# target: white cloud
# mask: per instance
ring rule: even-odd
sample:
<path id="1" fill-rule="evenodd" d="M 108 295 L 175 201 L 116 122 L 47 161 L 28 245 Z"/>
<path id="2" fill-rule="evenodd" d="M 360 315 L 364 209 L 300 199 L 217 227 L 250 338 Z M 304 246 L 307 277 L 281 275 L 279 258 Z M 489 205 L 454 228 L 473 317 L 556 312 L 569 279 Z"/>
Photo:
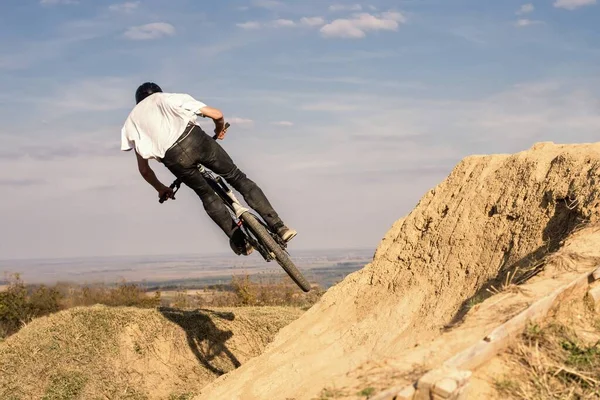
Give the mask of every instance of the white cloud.
<path id="1" fill-rule="evenodd" d="M 558 0 L 554 3 L 554 7 L 558 8 L 562 8 L 570 10 L 573 10 L 580 7 L 592 5 L 597 4 L 597 0 Z"/>
<path id="2" fill-rule="evenodd" d="M 321 26 L 325 24 L 327 22 L 321 17 L 302 17 L 300 21 L 301 24 L 307 26 Z"/>
<path id="3" fill-rule="evenodd" d="M 117 4 L 113 4 L 109 6 L 109 10 L 111 11 L 118 12 L 131 12 L 139 7 L 140 3 L 140 1 L 137 1 L 133 2 L 126 2 Z"/>
<path id="4" fill-rule="evenodd" d="M 247 21 L 249 22 L 235 24 L 237 26 L 243 29 L 258 29 L 262 26 L 261 25 L 259 22 L 253 21 Z"/>
<path id="5" fill-rule="evenodd" d="M 77 0 L 40 0 L 40 4 L 45 5 L 62 5 L 60 4 L 66 5 L 73 4 L 77 4 L 80 2 Z"/>
<path id="6" fill-rule="evenodd" d="M 270 26 L 278 28 L 281 27 L 292 27 L 296 26 L 296 23 L 294 21 L 286 19 L 276 19 L 278 20 L 271 21 L 269 24 Z"/>
<path id="7" fill-rule="evenodd" d="M 518 27 L 526 27 L 534 25 L 542 24 L 544 22 L 537 20 L 524 19 L 520 19 L 514 24 Z"/>
<path id="8" fill-rule="evenodd" d="M 522 15 L 533 12 L 535 8 L 534 8 L 533 4 L 529 3 L 522 5 L 518 11 L 515 13 L 518 15 Z"/>
<path id="9" fill-rule="evenodd" d="M 290 127 L 294 125 L 294 123 L 289 121 L 274 121 L 276 122 L 272 122 L 272 126 L 273 125 L 284 127 Z"/>
<path id="10" fill-rule="evenodd" d="M 173 25 L 163 22 L 156 23 L 152 23 L 139 26 L 132 27 L 127 30 L 124 34 L 125 37 L 132 40 L 146 40 L 155 39 L 167 36 L 173 36 L 175 33 L 175 29 Z"/>
<path id="11" fill-rule="evenodd" d="M 393 11 L 388 11 L 381 14 L 382 19 L 391 20 L 401 23 L 405 23 L 406 21 L 406 17 L 405 19 L 404 15 L 399 12 Z"/>
<path id="12" fill-rule="evenodd" d="M 297 23 L 291 20 L 287 19 L 278 19 L 265 23 L 261 23 L 257 21 L 250 21 L 243 23 L 239 23 L 235 25 L 240 28 L 250 30 L 255 29 L 259 29 L 263 27 L 282 28 L 294 27 L 297 26 Z M 313 22 L 315 21 L 310 21 Z"/>
<path id="13" fill-rule="evenodd" d="M 334 4 L 329 7 L 329 10 L 334 12 L 341 11 L 361 11 L 363 7 L 359 4 L 349 5 L 338 4 Z"/>
<path id="14" fill-rule="evenodd" d="M 397 31 L 400 23 L 405 23 L 406 19 L 400 12 L 386 12 L 378 16 L 366 13 L 356 14 L 352 19 L 337 19 L 322 27 L 320 31 L 324 37 L 354 38 L 353 39 L 365 37 L 367 32 L 380 30 Z"/>

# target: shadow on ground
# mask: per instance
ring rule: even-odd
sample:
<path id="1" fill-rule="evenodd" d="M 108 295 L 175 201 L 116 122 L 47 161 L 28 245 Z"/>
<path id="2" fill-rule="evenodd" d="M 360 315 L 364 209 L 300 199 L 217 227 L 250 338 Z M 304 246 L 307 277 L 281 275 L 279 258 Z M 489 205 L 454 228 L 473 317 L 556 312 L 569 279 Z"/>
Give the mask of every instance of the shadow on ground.
<path id="1" fill-rule="evenodd" d="M 241 364 L 234 354 L 229 350 L 225 344 L 233 335 L 232 331 L 227 331 L 219 329 L 215 324 L 213 320 L 216 318 L 232 321 L 236 318 L 232 312 L 218 312 L 200 309 L 199 310 L 187 311 L 171 308 L 162 307 L 158 309 L 164 317 L 182 327 L 186 333 L 188 345 L 196 357 L 199 363 L 209 370 L 218 375 L 222 375 L 227 372 L 220 368 L 216 364 L 217 358 L 223 355 L 228 358 L 234 368 L 238 368 Z M 224 364 L 221 360 L 218 364 Z"/>

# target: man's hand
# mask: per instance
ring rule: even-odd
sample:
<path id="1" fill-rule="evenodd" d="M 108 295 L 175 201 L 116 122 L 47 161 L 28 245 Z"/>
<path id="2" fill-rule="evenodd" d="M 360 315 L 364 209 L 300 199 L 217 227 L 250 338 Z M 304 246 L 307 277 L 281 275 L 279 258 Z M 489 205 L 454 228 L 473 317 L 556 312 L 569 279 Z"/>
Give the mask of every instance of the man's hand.
<path id="1" fill-rule="evenodd" d="M 223 140 L 226 134 L 226 129 L 217 127 L 214 131 L 216 136 L 212 137 L 220 140 Z"/>
<path id="2" fill-rule="evenodd" d="M 158 192 L 159 199 L 163 199 L 166 200 L 170 198 L 170 199 L 174 199 L 174 193 L 173 189 L 167 186 L 163 185 L 157 190 Z"/>

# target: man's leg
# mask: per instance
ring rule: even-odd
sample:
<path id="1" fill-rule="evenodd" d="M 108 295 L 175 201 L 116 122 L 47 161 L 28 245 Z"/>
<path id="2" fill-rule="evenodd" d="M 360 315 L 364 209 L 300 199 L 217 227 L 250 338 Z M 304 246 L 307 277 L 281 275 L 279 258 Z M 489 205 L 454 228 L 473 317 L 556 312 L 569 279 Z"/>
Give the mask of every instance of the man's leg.
<path id="1" fill-rule="evenodd" d="M 243 234 L 231 216 L 222 200 L 218 197 L 192 162 L 186 162 L 190 159 L 182 148 L 172 149 L 172 154 L 167 155 L 163 162 L 174 175 L 179 178 L 199 196 L 202 201 L 205 210 L 209 216 L 223 231 L 229 237 L 233 250 L 238 254 L 250 254 L 253 250 L 246 242 Z M 175 161 L 180 159 L 182 162 Z"/>
<path id="2" fill-rule="evenodd" d="M 199 158 L 200 163 L 221 176 L 237 190 L 244 198 L 250 207 L 254 209 L 275 232 L 280 233 L 285 240 L 291 240 L 296 234 L 296 232 L 286 227 L 283 222 L 274 209 L 261 189 L 238 168 L 228 154 L 218 143 L 205 133 L 202 132 L 203 139 L 201 144 Z"/>

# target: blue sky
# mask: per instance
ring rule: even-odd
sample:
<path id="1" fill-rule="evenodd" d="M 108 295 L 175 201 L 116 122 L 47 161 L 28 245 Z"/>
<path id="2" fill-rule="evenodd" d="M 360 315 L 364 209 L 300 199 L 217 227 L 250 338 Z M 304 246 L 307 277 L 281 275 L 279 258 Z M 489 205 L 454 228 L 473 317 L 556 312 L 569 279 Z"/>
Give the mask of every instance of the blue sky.
<path id="1" fill-rule="evenodd" d="M 537 141 L 594 142 L 600 133 L 600 6 L 596 0 L 491 1 L 475 0 L 377 0 L 368 2 L 243 0 L 237 1 L 146 0 L 123 2 L 80 0 L 6 0 L 0 3 L 0 187 L 4 196 L 0 204 L 0 258 L 57 257 L 138 254 L 212 253 L 229 251 L 226 239 L 207 217 L 192 191 L 182 190 L 178 200 L 159 206 L 152 188 L 139 177 L 132 155 L 118 150 L 121 125 L 132 108 L 135 88 L 147 79 L 159 83 L 165 91 L 187 93 L 223 111 L 233 126 L 223 144 L 241 168 L 264 189 L 287 223 L 299 230 L 295 249 L 374 247 L 394 221 L 411 210 L 426 191 L 441 181 L 462 158 L 471 154 L 506 153 L 527 149 Z M 160 164 L 152 163 L 160 178 L 168 184 L 173 178 Z M 212 129 L 206 120 L 201 126 Z"/>

